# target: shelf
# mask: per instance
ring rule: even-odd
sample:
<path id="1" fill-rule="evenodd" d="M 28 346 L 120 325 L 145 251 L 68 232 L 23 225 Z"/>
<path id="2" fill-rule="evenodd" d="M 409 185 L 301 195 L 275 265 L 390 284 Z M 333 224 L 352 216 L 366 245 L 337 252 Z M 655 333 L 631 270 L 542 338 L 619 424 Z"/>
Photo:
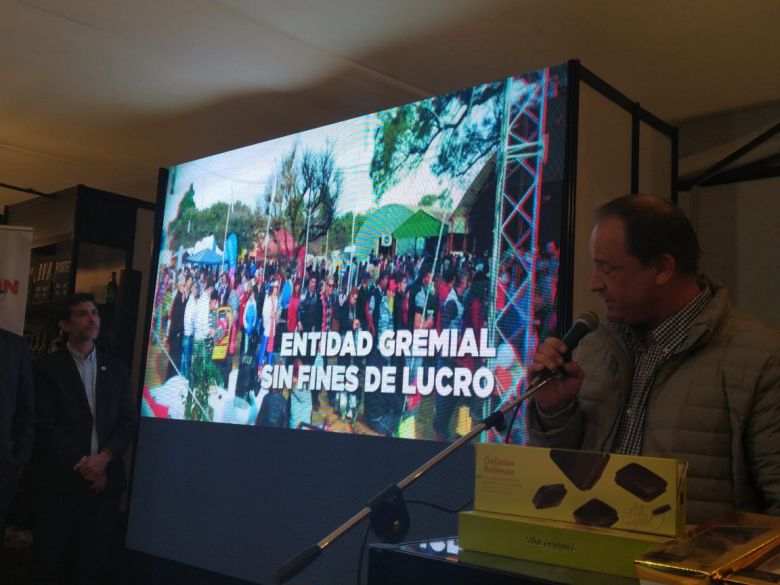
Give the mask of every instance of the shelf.
<path id="1" fill-rule="evenodd" d="M 47 351 L 50 342 L 58 334 L 61 303 L 73 292 L 89 292 L 95 296 L 101 319 L 101 336 L 107 343 L 116 338 L 131 337 L 130 343 L 122 339 L 121 347 L 128 361 L 132 359 L 136 319 L 132 323 L 133 327 L 122 321 L 122 331 L 114 331 L 114 324 L 123 309 L 112 304 L 105 304 L 105 287 L 112 273 L 132 269 L 136 240 L 138 210 L 149 207 L 148 203 L 80 185 L 55 193 L 53 198 L 41 198 L 8 206 L 5 216 L 9 225 L 31 226 L 34 230 L 30 261 L 30 277 L 27 304 L 25 308 L 25 327 L 28 343 L 40 353 Z M 135 306 L 124 310 L 129 314 L 136 315 L 139 309 Z M 138 305 L 138 294 L 126 301 Z"/>

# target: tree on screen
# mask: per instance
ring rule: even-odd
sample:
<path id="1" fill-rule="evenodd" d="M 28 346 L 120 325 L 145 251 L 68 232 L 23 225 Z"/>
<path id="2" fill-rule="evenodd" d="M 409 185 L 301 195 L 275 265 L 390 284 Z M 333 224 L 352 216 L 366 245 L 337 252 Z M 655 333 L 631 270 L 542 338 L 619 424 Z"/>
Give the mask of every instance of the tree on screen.
<path id="1" fill-rule="evenodd" d="M 184 242 L 188 240 L 189 226 L 191 225 L 193 217 L 197 212 L 194 197 L 195 193 L 193 183 L 192 183 L 180 202 L 175 216 L 168 226 L 168 241 L 170 250 L 176 250 L 181 246 L 189 247 Z"/>
<path id="2" fill-rule="evenodd" d="M 361 214 L 356 215 L 350 211 L 335 219 L 330 230 L 329 237 L 329 243 L 330 249 L 335 250 L 343 249 L 347 246 L 353 244 L 354 240 L 360 232 L 360 230 L 366 220 L 366 216 Z"/>
<path id="3" fill-rule="evenodd" d="M 375 149 L 370 171 L 375 196 L 378 204 L 386 191 L 417 170 L 426 159 L 430 161 L 430 170 L 437 177 L 463 177 L 476 165 L 483 162 L 496 148 L 499 135 L 504 82 L 494 82 L 388 110 L 378 115 L 381 123 L 375 135 Z"/>
<path id="4" fill-rule="evenodd" d="M 274 229 L 282 227 L 288 230 L 299 247 L 325 236 L 334 221 L 336 206 L 343 187 L 343 171 L 336 166 L 332 148 L 328 146 L 321 150 L 306 149 L 302 151 L 296 146 L 282 158 L 274 177 L 267 186 L 265 195 L 271 220 L 271 224 Z"/>
<path id="5" fill-rule="evenodd" d="M 260 230 L 261 216 L 240 202 L 233 202 L 231 210 L 228 202 L 218 202 L 205 209 L 199 210 L 195 204 L 195 187 L 191 185 L 180 203 L 176 217 L 170 222 L 168 230 L 169 249 L 175 251 L 181 246 L 186 249 L 191 247 L 206 236 L 214 235 L 221 247 L 226 223 L 228 223 L 228 232 L 234 232 L 238 234 L 256 234 Z"/>

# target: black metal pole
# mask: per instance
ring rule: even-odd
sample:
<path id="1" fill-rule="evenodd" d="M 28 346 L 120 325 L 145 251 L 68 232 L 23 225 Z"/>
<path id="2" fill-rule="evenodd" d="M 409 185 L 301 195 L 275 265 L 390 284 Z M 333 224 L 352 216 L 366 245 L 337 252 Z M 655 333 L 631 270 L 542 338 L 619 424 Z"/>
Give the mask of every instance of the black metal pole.
<path id="1" fill-rule="evenodd" d="M 33 188 L 25 187 L 21 187 L 3 182 L 0 182 L 0 187 L 6 189 L 13 190 L 36 196 L 54 199 L 57 199 L 56 195 L 49 193 L 45 193 L 37 190 Z"/>
<path id="2" fill-rule="evenodd" d="M 528 390 L 495 411 L 477 425 L 468 433 L 449 445 L 396 484 L 390 486 L 378 494 L 361 510 L 317 543 L 307 548 L 284 563 L 272 576 L 273 583 L 280 585 L 292 578 L 308 566 L 330 545 L 364 519 L 372 515 L 389 498 L 397 498 L 403 489 L 421 477 L 431 469 L 485 430 L 494 427 L 500 428 L 504 421 L 504 415 L 518 406 L 525 400 L 534 394 L 548 382 L 559 376 L 549 376 L 537 380 Z M 398 530 L 402 529 L 399 522 Z"/>

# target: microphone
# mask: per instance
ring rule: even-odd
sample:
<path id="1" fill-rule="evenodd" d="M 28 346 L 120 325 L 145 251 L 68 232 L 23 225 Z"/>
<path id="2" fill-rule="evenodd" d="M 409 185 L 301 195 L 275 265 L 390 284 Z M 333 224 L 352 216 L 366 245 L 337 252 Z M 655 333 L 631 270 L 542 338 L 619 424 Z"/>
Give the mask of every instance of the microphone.
<path id="1" fill-rule="evenodd" d="M 584 311 L 578 315 L 571 327 L 563 336 L 562 341 L 566 346 L 568 350 L 563 356 L 565 361 L 571 361 L 571 353 L 579 344 L 584 337 L 598 327 L 599 319 L 597 315 L 591 311 Z M 552 370 L 546 369 L 537 376 L 535 383 L 552 378 L 560 376 L 562 373 L 559 367 Z"/>
<path id="2" fill-rule="evenodd" d="M 400 492 L 407 486 L 424 475 L 429 470 L 472 439 L 487 429 L 492 428 L 503 430 L 505 414 L 518 406 L 542 387 L 552 378 L 560 375 L 560 369 L 544 370 L 526 392 L 510 400 L 470 430 L 395 485 L 391 486 L 374 498 L 359 512 L 316 544 L 309 547 L 289 560 L 272 575 L 272 582 L 276 585 L 284 583 L 302 571 L 321 555 L 324 549 L 365 518 L 371 516 L 371 527 L 375 528 L 381 521 L 373 518 L 372 514 L 381 508 L 380 504 L 386 502 L 395 507 L 393 500 L 400 499 L 402 507 L 403 502 Z M 577 346 L 584 336 L 593 331 L 598 325 L 599 319 L 595 313 L 587 311 L 580 314 L 566 333 L 562 340 L 568 349 L 567 355 Z M 404 509 L 401 514 L 406 516 L 397 521 L 395 515 L 387 518 L 393 524 L 386 529 L 391 536 L 408 530 L 408 515 Z M 376 534 L 385 541 L 394 542 L 384 534 Z"/>

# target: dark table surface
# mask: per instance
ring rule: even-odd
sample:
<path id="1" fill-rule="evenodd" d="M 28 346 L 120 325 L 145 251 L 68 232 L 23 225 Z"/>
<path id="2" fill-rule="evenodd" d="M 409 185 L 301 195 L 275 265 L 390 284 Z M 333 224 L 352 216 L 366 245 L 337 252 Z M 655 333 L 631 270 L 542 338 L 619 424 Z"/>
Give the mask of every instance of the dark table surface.
<path id="1" fill-rule="evenodd" d="M 459 549 L 457 537 L 444 538 L 404 543 L 396 545 L 373 544 L 369 550 L 368 585 L 424 585 L 443 583 L 455 585 L 476 583 L 486 585 L 638 585 L 638 580 L 563 567 Z"/>

